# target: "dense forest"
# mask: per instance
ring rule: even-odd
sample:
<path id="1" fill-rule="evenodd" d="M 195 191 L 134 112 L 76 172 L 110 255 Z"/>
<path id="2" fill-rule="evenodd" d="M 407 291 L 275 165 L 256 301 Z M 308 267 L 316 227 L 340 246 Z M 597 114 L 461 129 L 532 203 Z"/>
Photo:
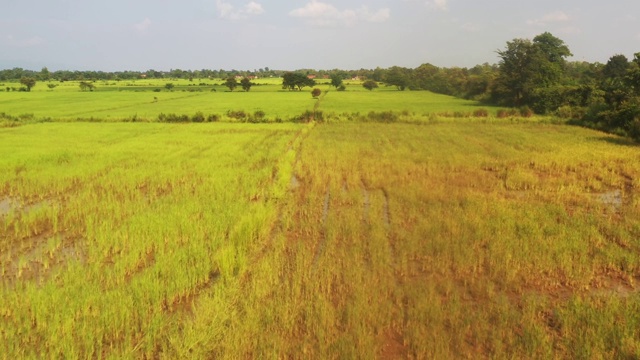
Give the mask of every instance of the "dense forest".
<path id="1" fill-rule="evenodd" d="M 628 59 L 625 55 L 617 54 L 610 57 L 606 64 L 566 60 L 572 55 L 568 46 L 560 39 L 546 32 L 531 39 L 516 39 L 507 42 L 504 49 L 496 51 L 500 62 L 496 64 L 483 64 L 468 68 L 453 67 L 449 68 L 439 67 L 426 63 L 414 69 L 396 66 L 385 68 L 350 70 L 331 70 L 297 69 L 296 73 L 324 78 L 334 78 L 371 80 L 395 87 L 399 90 L 424 90 L 478 101 L 489 104 L 531 110 L 537 114 L 558 116 L 573 123 L 640 139 L 640 52 L 635 54 L 633 59 Z M 46 68 L 37 71 L 15 68 L 0 71 L 0 81 L 22 80 L 29 89 L 29 81 L 52 81 L 128 80 L 142 78 L 160 78 L 200 80 L 206 78 L 226 78 L 232 76 L 281 77 L 288 71 L 263 68 L 251 71 L 231 70 L 189 70 L 173 69 L 169 71 L 122 71 L 116 72 L 59 70 L 51 72 Z"/>

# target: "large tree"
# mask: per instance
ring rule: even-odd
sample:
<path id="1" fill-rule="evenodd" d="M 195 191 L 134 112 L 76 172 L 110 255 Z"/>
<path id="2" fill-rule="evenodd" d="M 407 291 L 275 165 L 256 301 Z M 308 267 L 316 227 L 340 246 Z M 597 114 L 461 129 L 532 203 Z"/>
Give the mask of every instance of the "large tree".
<path id="1" fill-rule="evenodd" d="M 410 84 L 411 80 L 411 74 L 412 70 L 396 66 L 390 68 L 387 73 L 385 77 L 385 83 L 392 86 L 396 86 L 398 90 L 404 91 Z"/>
<path id="2" fill-rule="evenodd" d="M 494 98 L 505 105 L 517 106 L 526 105 L 531 105 L 532 95 L 536 90 L 557 85 L 561 82 L 564 69 L 564 58 L 572 55 L 563 41 L 548 33 L 544 33 L 535 37 L 533 42 L 527 39 L 515 39 L 507 43 L 506 49 L 497 51 L 500 58 L 498 77 L 495 82 L 493 92 Z"/>
<path id="3" fill-rule="evenodd" d="M 22 77 L 20 81 L 20 83 L 24 85 L 27 89 L 27 91 L 29 91 L 35 86 L 36 82 L 35 78 L 31 77 Z"/>
<path id="4" fill-rule="evenodd" d="M 331 75 L 331 85 L 335 87 L 336 89 L 342 85 L 343 85 L 343 79 L 341 75 L 337 73 Z"/>
<path id="5" fill-rule="evenodd" d="M 305 87 L 308 86 L 312 87 L 316 84 L 315 80 L 309 78 L 305 75 L 301 73 L 288 72 L 283 75 L 283 81 L 282 85 L 284 89 L 294 90 L 296 89 L 301 90 Z"/>
<path id="6" fill-rule="evenodd" d="M 631 64 L 625 55 L 620 54 L 610 57 L 610 58 L 602 70 L 602 72 L 606 79 L 613 80 L 621 80 L 626 74 Z"/>
<path id="7" fill-rule="evenodd" d="M 549 62 L 559 64 L 565 64 L 565 58 L 573 55 L 564 41 L 556 37 L 548 32 L 543 33 L 534 37 L 533 42 L 542 52 L 546 57 Z"/>
<path id="8" fill-rule="evenodd" d="M 39 76 L 40 80 L 45 81 L 49 80 L 51 76 L 51 74 L 47 67 L 43 67 L 40 72 Z"/>
<path id="9" fill-rule="evenodd" d="M 238 85 L 238 83 L 235 77 L 236 76 L 231 76 L 227 78 L 225 82 L 225 86 L 228 87 L 232 92 Z"/>
<path id="10" fill-rule="evenodd" d="M 248 77 L 244 77 L 240 82 L 241 86 L 242 87 L 244 91 L 249 92 L 253 84 L 249 78 Z"/>

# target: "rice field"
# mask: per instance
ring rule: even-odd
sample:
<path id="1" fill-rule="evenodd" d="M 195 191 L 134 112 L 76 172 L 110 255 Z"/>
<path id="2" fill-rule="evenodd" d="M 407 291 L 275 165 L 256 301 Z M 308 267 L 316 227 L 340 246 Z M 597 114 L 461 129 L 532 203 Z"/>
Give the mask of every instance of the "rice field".
<path id="1" fill-rule="evenodd" d="M 308 111 L 319 110 L 330 116 L 338 117 L 344 114 L 367 114 L 371 112 L 396 112 L 417 117 L 445 113 L 460 113 L 469 114 L 480 107 L 476 102 L 440 95 L 425 91 L 399 91 L 392 87 L 382 87 L 371 92 L 364 89 L 359 82 L 348 83 L 345 91 L 337 91 L 324 81 L 315 86 L 324 92 L 318 101 L 310 95 L 311 88 L 307 87 L 302 91 L 282 90 L 281 79 L 257 79 L 249 92 L 238 89 L 231 93 L 222 80 L 198 80 L 191 82 L 184 80 L 166 80 L 98 81 L 94 83 L 96 91 L 81 91 L 76 81 L 52 82 L 58 86 L 52 90 L 46 87 L 46 83 L 38 83 L 31 92 L 0 91 L 0 121 L 3 114 L 35 121 L 77 121 L 110 122 L 124 121 L 157 122 L 160 114 L 180 114 L 191 116 L 199 112 L 208 115 L 217 115 L 222 121 L 233 122 L 238 120 L 225 116 L 230 112 L 243 111 L 251 115 L 259 111 L 263 113 L 263 122 L 287 122 Z M 175 87 L 169 91 L 164 86 L 170 83 Z M 19 87 L 18 84 L 4 83 L 9 87 Z M 494 116 L 497 109 L 491 109 Z"/>
<path id="2" fill-rule="evenodd" d="M 640 148 L 624 139 L 584 129 L 531 121 L 493 120 L 487 123 L 462 118 L 456 121 L 413 124 L 342 123 L 278 124 L 41 123 L 0 130 L 0 354 L 7 358 L 384 358 L 640 358 L 640 259 L 638 189 L 640 185 Z M 331 91 L 322 102 L 330 104 Z"/>

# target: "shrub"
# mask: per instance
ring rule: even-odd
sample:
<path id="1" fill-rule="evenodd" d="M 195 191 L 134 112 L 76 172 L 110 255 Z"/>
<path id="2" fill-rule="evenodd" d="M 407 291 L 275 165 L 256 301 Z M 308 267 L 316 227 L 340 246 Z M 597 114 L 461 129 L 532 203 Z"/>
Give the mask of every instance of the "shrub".
<path id="1" fill-rule="evenodd" d="M 337 91 L 345 91 L 346 89 L 345 85 L 340 85 L 337 89 Z"/>
<path id="2" fill-rule="evenodd" d="M 398 115 L 395 113 L 391 111 L 376 112 L 370 111 L 367 116 L 367 119 L 371 121 L 382 122 L 388 123 L 395 122 L 398 120 Z"/>
<path id="3" fill-rule="evenodd" d="M 227 112 L 227 116 L 230 118 L 235 119 L 241 121 L 246 121 L 248 116 L 246 112 L 243 110 L 231 111 L 233 110 L 228 110 Z"/>
<path id="4" fill-rule="evenodd" d="M 318 88 L 314 88 L 311 92 L 312 97 L 315 98 L 316 98 L 321 95 L 322 91 Z"/>
<path id="5" fill-rule="evenodd" d="M 366 89 L 370 91 L 374 89 L 374 88 L 378 88 L 378 83 L 372 80 L 367 80 L 363 82 L 362 86 Z"/>
<path id="6" fill-rule="evenodd" d="M 488 117 L 489 113 L 487 109 L 481 108 L 480 109 L 476 109 L 473 113 L 473 116 L 476 117 Z"/>
<path id="7" fill-rule="evenodd" d="M 527 118 L 531 117 L 534 113 L 532 109 L 529 106 L 525 105 L 520 108 L 519 111 L 520 116 Z"/>
<path id="8" fill-rule="evenodd" d="M 315 120 L 316 121 L 321 122 L 324 120 L 324 116 L 322 111 L 315 110 L 317 111 L 306 110 L 305 112 L 298 116 L 293 118 L 292 121 L 297 122 L 302 122 L 307 123 Z"/>
<path id="9" fill-rule="evenodd" d="M 197 123 L 203 122 L 205 121 L 205 117 L 203 113 L 202 112 L 198 112 L 192 116 L 191 119 L 192 122 L 199 122 Z"/>
<path id="10" fill-rule="evenodd" d="M 185 114 L 181 115 L 173 114 L 174 113 L 166 114 L 162 113 L 158 115 L 158 121 L 163 122 L 173 123 L 180 122 L 189 122 L 190 120 L 189 116 Z"/>
<path id="11" fill-rule="evenodd" d="M 263 110 L 258 110 L 254 112 L 254 118 L 261 120 L 263 120 L 264 119 L 266 114 L 265 113 Z"/>
<path id="12" fill-rule="evenodd" d="M 497 112 L 497 117 L 499 118 L 503 118 L 512 117 L 518 115 L 518 111 L 515 109 L 499 109 Z"/>
<path id="13" fill-rule="evenodd" d="M 218 114 L 209 114 L 207 118 L 207 122 L 215 122 L 219 121 L 220 117 Z"/>

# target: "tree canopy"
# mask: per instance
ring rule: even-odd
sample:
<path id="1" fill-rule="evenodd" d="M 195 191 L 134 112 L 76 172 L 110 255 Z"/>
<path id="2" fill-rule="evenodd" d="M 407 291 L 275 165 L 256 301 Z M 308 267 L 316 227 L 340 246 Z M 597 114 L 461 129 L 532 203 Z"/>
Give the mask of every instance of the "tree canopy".
<path id="1" fill-rule="evenodd" d="M 366 89 L 370 91 L 374 89 L 374 88 L 378 88 L 378 84 L 376 81 L 372 80 L 367 80 L 363 82 L 362 86 Z"/>
<path id="2" fill-rule="evenodd" d="M 311 79 L 307 76 L 301 73 L 295 72 L 288 72 L 283 75 L 283 81 L 282 85 L 284 89 L 295 90 L 303 90 L 301 89 L 308 86 L 310 87 L 315 86 L 316 83 L 315 80 Z"/>
<path id="3" fill-rule="evenodd" d="M 248 77 L 244 77 L 240 82 L 242 89 L 247 92 L 250 91 L 250 90 L 253 85 L 253 84 L 249 78 Z"/>
<path id="4" fill-rule="evenodd" d="M 562 79 L 565 61 L 565 57 L 571 56 L 569 49 L 563 41 L 546 32 L 535 37 L 533 41 L 526 39 L 515 39 L 507 43 L 506 49 L 497 51 L 500 58 L 498 70 L 498 75 L 493 88 L 493 97 L 504 105 L 513 106 L 531 105 L 535 89 L 546 88 L 559 84 Z"/>
<path id="5" fill-rule="evenodd" d="M 26 87 L 27 91 L 31 91 L 31 87 L 32 88 L 35 86 L 36 82 L 35 78 L 31 77 L 23 77 L 20 79 L 20 83 L 22 84 Z"/>
<path id="6" fill-rule="evenodd" d="M 225 82 L 225 86 L 229 88 L 229 90 L 233 92 L 234 90 L 238 85 L 238 83 L 235 77 L 236 76 L 231 76 L 227 78 Z"/>

